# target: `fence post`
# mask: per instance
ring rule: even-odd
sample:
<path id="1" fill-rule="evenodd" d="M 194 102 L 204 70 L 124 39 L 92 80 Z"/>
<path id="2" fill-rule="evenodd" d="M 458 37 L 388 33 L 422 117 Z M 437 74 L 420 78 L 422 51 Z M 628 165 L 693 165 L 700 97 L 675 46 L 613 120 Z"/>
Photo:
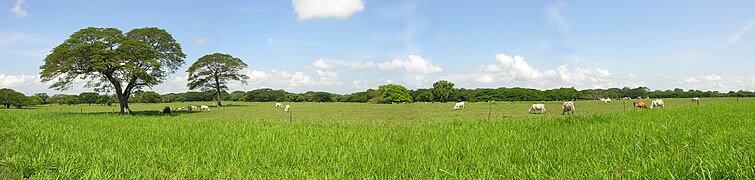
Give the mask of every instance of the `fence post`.
<path id="1" fill-rule="evenodd" d="M 490 107 L 489 110 L 488 117 L 488 121 L 490 121 L 492 109 L 492 107 Z"/>
<path id="2" fill-rule="evenodd" d="M 289 114 L 289 118 L 291 124 L 292 122 L 292 112 L 289 108 L 289 113 L 288 111 Z"/>

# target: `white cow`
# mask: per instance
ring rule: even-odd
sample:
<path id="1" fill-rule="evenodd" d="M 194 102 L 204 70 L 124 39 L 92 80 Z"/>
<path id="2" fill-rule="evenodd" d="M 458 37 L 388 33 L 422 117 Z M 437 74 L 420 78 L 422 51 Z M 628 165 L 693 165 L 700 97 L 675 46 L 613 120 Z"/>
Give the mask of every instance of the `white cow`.
<path id="1" fill-rule="evenodd" d="M 282 103 L 275 103 L 275 108 L 282 108 L 283 107 Z"/>
<path id="2" fill-rule="evenodd" d="M 201 105 L 200 108 L 201 110 L 205 110 L 209 112 L 210 110 L 209 106 L 203 105 Z"/>
<path id="3" fill-rule="evenodd" d="M 611 99 L 609 98 L 602 98 L 599 100 L 605 104 L 607 104 L 611 102 Z"/>
<path id="4" fill-rule="evenodd" d="M 630 100 L 632 98 L 627 97 L 623 97 L 622 100 Z"/>
<path id="5" fill-rule="evenodd" d="M 291 107 L 290 105 L 286 105 L 284 109 L 284 112 L 289 112 Z"/>
<path id="6" fill-rule="evenodd" d="M 562 115 L 568 112 L 571 112 L 571 114 L 574 114 L 576 110 L 575 109 L 574 103 L 571 101 L 567 102 L 564 102 L 562 106 Z"/>
<path id="7" fill-rule="evenodd" d="M 457 102 L 453 108 L 455 110 L 459 110 L 464 109 L 464 102 Z"/>
<path id="8" fill-rule="evenodd" d="M 195 109 L 197 109 L 197 107 L 195 106 L 188 106 L 188 111 L 191 112 Z"/>
<path id="9" fill-rule="evenodd" d="M 529 108 L 528 112 L 531 113 L 538 111 L 542 111 L 540 112 L 546 113 L 545 105 L 543 104 L 531 104 L 533 105 Z"/>
<path id="10" fill-rule="evenodd" d="M 661 99 L 656 99 L 652 101 L 651 104 L 650 109 L 653 109 L 655 107 L 664 107 L 664 101 Z"/>
<path id="11" fill-rule="evenodd" d="M 700 102 L 700 98 L 698 97 L 696 97 L 692 99 L 692 102 L 695 103 L 699 103 Z"/>

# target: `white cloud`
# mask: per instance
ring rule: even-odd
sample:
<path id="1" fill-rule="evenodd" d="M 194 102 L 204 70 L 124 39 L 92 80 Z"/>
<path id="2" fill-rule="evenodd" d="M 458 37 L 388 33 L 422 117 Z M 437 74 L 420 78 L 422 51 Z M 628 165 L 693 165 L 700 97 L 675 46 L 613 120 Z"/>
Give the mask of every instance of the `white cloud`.
<path id="1" fill-rule="evenodd" d="M 722 80 L 722 77 L 718 75 L 714 74 L 710 74 L 710 75 L 701 76 L 701 80 L 702 79 L 706 81 L 718 81 Z"/>
<path id="2" fill-rule="evenodd" d="M 313 63 L 314 66 L 319 69 L 329 69 L 334 67 L 334 65 L 332 64 L 330 64 L 326 62 L 322 59 L 319 59 L 314 62 Z"/>
<path id="3" fill-rule="evenodd" d="M 376 66 L 376 63 L 374 62 L 364 62 L 354 61 L 350 63 L 350 67 L 354 69 L 362 70 L 364 69 L 368 69 Z"/>
<path id="4" fill-rule="evenodd" d="M 405 62 L 404 63 L 404 68 L 408 71 L 406 72 L 415 73 L 420 73 L 424 74 L 441 72 L 442 70 L 441 66 L 434 65 L 417 55 L 409 55 L 409 60 Z"/>
<path id="5" fill-rule="evenodd" d="M 500 73 L 507 74 L 508 79 L 536 79 L 541 77 L 542 75 L 541 73 L 533 68 L 525 61 L 523 56 L 518 55 L 514 56 L 510 56 L 505 54 L 496 54 L 495 58 L 500 64 L 487 65 L 484 69 L 489 72 L 494 73 Z"/>
<path id="6" fill-rule="evenodd" d="M 16 0 L 16 2 L 11 10 L 11 11 L 16 17 L 21 18 L 27 17 L 28 15 L 27 11 L 21 7 L 25 0 Z"/>
<path id="7" fill-rule="evenodd" d="M 504 54 L 495 54 L 496 64 L 481 65 L 475 70 L 446 77 L 447 78 L 459 82 L 472 88 L 481 86 L 494 87 L 499 87 L 503 86 L 508 87 L 514 86 L 523 87 L 538 88 L 542 89 L 564 87 L 589 88 L 623 87 L 626 84 L 641 84 L 633 81 L 616 80 L 608 70 L 600 68 L 594 68 L 574 67 L 570 64 L 565 64 L 553 69 L 539 70 L 533 67 L 527 62 L 523 56 L 517 55 L 512 56 Z"/>
<path id="8" fill-rule="evenodd" d="M 196 39 L 194 42 L 195 45 L 207 45 L 205 44 L 209 43 L 209 39 L 201 38 L 200 39 Z"/>
<path id="9" fill-rule="evenodd" d="M 300 71 L 293 74 L 291 78 L 291 84 L 289 85 L 293 86 L 308 85 L 313 83 L 313 81 L 311 77 L 305 75 L 303 72 Z"/>
<path id="10" fill-rule="evenodd" d="M 433 73 L 441 72 L 443 70 L 439 65 L 435 65 L 418 55 L 409 55 L 409 59 L 405 61 L 399 59 L 395 59 L 391 61 L 387 61 L 376 64 L 380 70 L 388 71 L 393 70 L 403 69 L 410 73 L 428 74 Z"/>
<path id="11" fill-rule="evenodd" d="M 377 65 L 380 70 L 395 70 L 400 69 L 402 68 L 404 63 L 403 61 L 398 59 L 393 59 L 395 60 L 378 63 Z"/>
<path id="12" fill-rule="evenodd" d="M 357 80 L 353 80 L 352 83 L 352 87 L 360 90 L 372 87 L 369 81 L 363 79 L 359 79 Z"/>
<path id="13" fill-rule="evenodd" d="M 482 75 L 478 77 L 474 80 L 477 82 L 484 83 L 484 84 L 488 84 L 494 82 L 494 80 L 491 76 L 487 75 Z"/>
<path id="14" fill-rule="evenodd" d="M 734 44 L 739 41 L 740 38 L 745 34 L 753 27 L 755 26 L 755 20 L 751 21 L 746 25 L 736 34 L 730 38 L 730 40 L 718 46 L 720 47 L 717 48 L 724 48 L 733 44 Z"/>
<path id="15" fill-rule="evenodd" d="M 0 74 L 0 87 L 7 88 L 16 88 L 36 83 L 40 83 L 40 79 L 39 76 L 33 75 L 12 75 Z"/>
<path id="16" fill-rule="evenodd" d="M 364 10 L 364 0 L 293 0 L 292 5 L 295 11 L 298 15 L 298 20 L 307 20 L 315 18 L 332 18 L 345 19 L 358 12 Z"/>
<path id="17" fill-rule="evenodd" d="M 319 84 L 326 85 L 339 85 L 343 84 L 339 81 L 339 73 L 335 72 L 318 70 L 317 69 L 316 73 L 319 78 Z"/>

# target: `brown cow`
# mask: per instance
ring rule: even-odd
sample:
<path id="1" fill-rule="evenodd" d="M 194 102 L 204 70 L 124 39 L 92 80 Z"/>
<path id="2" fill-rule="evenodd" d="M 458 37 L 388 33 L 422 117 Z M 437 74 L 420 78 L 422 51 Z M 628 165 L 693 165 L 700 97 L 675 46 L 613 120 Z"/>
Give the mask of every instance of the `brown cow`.
<path id="1" fill-rule="evenodd" d="M 633 106 L 636 108 L 642 108 L 647 109 L 647 108 L 646 104 L 642 101 L 638 101 L 640 100 L 633 102 Z"/>

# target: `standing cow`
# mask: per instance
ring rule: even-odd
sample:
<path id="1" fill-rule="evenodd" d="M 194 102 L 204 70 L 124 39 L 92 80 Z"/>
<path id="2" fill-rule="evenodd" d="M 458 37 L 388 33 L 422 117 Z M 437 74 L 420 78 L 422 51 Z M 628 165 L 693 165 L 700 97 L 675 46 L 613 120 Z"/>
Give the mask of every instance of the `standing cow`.
<path id="1" fill-rule="evenodd" d="M 457 102 L 453 108 L 455 110 L 461 110 L 465 108 L 464 103 L 465 102 Z"/>
<path id="2" fill-rule="evenodd" d="M 634 106 L 636 111 L 636 108 L 640 108 L 647 109 L 647 106 L 646 106 L 645 102 L 638 100 L 634 102 L 633 103 L 633 108 Z"/>
<path id="3" fill-rule="evenodd" d="M 543 113 L 546 113 L 545 105 L 543 104 L 531 104 L 533 105 L 529 108 L 528 112 L 531 113 L 539 111 Z"/>
<path id="4" fill-rule="evenodd" d="M 651 104 L 650 109 L 652 109 L 656 107 L 664 107 L 664 101 L 661 99 L 656 99 L 652 101 Z"/>
<path id="5" fill-rule="evenodd" d="M 568 112 L 571 112 L 572 116 L 574 114 L 576 110 L 575 109 L 574 103 L 571 101 L 567 102 L 564 102 L 562 106 L 562 115 L 563 115 Z"/>

